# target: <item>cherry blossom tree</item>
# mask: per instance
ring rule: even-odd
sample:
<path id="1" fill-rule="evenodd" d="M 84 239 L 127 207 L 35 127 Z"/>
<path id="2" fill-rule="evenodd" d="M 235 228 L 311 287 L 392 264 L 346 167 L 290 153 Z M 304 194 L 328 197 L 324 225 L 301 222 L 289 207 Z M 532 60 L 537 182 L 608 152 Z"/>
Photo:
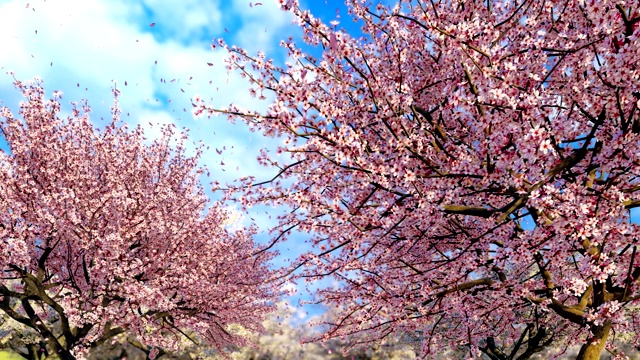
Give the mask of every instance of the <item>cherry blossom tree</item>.
<path id="1" fill-rule="evenodd" d="M 15 351 L 30 359 L 41 359 L 51 356 L 63 359 L 73 359 L 85 350 L 109 341 L 118 334 L 130 334 L 152 359 L 160 353 L 180 347 L 185 336 L 190 341 L 206 341 L 220 351 L 231 345 L 246 345 L 246 339 L 233 330 L 233 326 L 253 331 L 262 330 L 261 322 L 277 294 L 268 281 L 272 273 L 267 263 L 272 255 L 253 243 L 251 230 L 227 231 L 225 223 L 229 215 L 218 203 L 210 203 L 197 178 L 206 170 L 197 166 L 203 151 L 199 146 L 192 157 L 186 154 L 186 132 L 178 136 L 173 126 L 163 126 L 159 140 L 146 140 L 141 126 L 131 130 L 120 120 L 117 102 L 118 90 L 114 89 L 113 120 L 99 130 L 90 122 L 88 104 L 75 104 L 68 119 L 59 118 L 61 93 L 54 92 L 53 98 L 47 98 L 40 80 L 27 84 L 16 81 L 15 85 L 24 96 L 17 119 L 6 106 L 1 111 L 0 129 L 11 150 L 0 154 L 0 264 L 2 275 L 0 286 L 0 308 L 7 317 L 30 332 L 30 336 L 16 336 L 10 343 Z"/>
<path id="2" fill-rule="evenodd" d="M 484 355 L 493 359 L 525 358 L 562 338 L 563 345 L 582 344 L 578 359 L 597 359 L 605 347 L 615 354 L 615 341 L 640 330 L 640 318 L 634 309 L 640 302 L 640 260 L 637 253 L 638 226 L 630 221 L 630 210 L 640 204 L 640 29 L 640 6 L 636 0 L 459 0 L 408 0 L 389 6 L 366 0 L 346 0 L 350 16 L 361 26 L 359 34 L 351 35 L 334 22 L 327 24 L 300 7 L 296 0 L 279 0 L 283 8 L 293 14 L 304 33 L 305 46 L 322 49 L 317 59 L 290 39 L 282 42 L 290 62 L 280 67 L 263 53 L 251 54 L 221 41 L 213 45 L 229 50 L 228 69 L 244 74 L 253 84 L 252 95 L 275 99 L 265 113 L 234 106 L 215 108 L 198 98 L 194 103 L 195 116 L 225 114 L 232 120 L 241 119 L 265 135 L 283 138 L 276 155 L 265 150 L 258 156 L 262 164 L 280 169 L 276 179 L 245 178 L 226 194 L 245 206 L 261 203 L 290 206 L 292 210 L 279 218 L 279 226 L 273 230 L 273 243 L 290 238 L 292 231 L 309 232 L 314 251 L 301 255 L 291 271 L 299 281 L 333 277 L 343 286 L 317 291 L 317 301 L 344 309 L 325 336 L 329 338 L 364 332 L 374 342 L 401 330 L 423 333 L 422 355 L 436 354 L 451 346 L 465 348 L 469 357 Z M 638 345 L 638 335 L 630 339 Z"/>

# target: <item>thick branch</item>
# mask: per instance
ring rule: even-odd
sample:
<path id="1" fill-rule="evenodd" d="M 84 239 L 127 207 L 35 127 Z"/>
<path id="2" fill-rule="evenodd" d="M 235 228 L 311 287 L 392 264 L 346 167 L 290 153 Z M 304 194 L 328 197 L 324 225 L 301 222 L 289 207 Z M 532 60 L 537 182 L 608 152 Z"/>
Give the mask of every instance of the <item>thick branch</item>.
<path id="1" fill-rule="evenodd" d="M 433 297 L 422 302 L 423 307 L 436 299 L 445 297 L 446 295 L 460 291 L 468 290 L 477 286 L 484 285 L 490 286 L 494 284 L 493 280 L 489 278 L 480 278 L 482 279 L 473 280 L 462 284 L 456 285 L 448 289 L 436 293 Z"/>
<path id="2" fill-rule="evenodd" d="M 490 210 L 482 207 L 478 207 L 459 205 L 444 205 L 444 212 L 448 214 L 454 214 L 476 216 L 486 218 L 491 217 L 496 210 Z"/>

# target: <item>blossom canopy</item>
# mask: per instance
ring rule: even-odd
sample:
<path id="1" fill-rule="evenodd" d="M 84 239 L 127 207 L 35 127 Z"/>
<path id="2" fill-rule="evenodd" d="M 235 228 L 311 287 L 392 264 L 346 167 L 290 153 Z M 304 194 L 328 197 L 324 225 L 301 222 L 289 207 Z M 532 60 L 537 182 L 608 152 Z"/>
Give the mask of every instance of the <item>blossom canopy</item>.
<path id="1" fill-rule="evenodd" d="M 282 41 L 291 62 L 280 68 L 264 54 L 253 55 L 240 48 L 218 43 L 229 51 L 228 69 L 243 73 L 253 82 L 256 96 L 274 95 L 270 108 L 263 113 L 233 106 L 218 110 L 201 101 L 194 106 L 195 115 L 225 114 L 233 120 L 242 119 L 268 136 L 281 136 L 285 142 L 277 151 L 290 154 L 290 161 L 264 151 L 258 158 L 266 165 L 281 169 L 275 180 L 248 178 L 228 194 L 247 207 L 259 203 L 286 204 L 294 210 L 281 217 L 272 241 L 283 241 L 293 229 L 309 232 L 316 250 L 299 257 L 297 278 L 316 279 L 332 276 L 344 286 L 318 291 L 318 301 L 344 308 L 325 336 L 334 338 L 364 331 L 374 342 L 401 330 L 424 334 L 422 355 L 438 353 L 455 343 L 474 357 L 481 351 L 494 359 L 530 355 L 557 340 L 583 344 L 579 359 L 596 359 L 605 346 L 613 346 L 611 334 L 638 334 L 640 319 L 633 309 L 640 305 L 637 225 L 631 223 L 629 210 L 640 204 L 640 37 L 640 9 L 636 0 L 400 1 L 392 7 L 369 1 L 348 0 L 349 15 L 361 25 L 360 34 L 352 35 L 332 24 L 328 26 L 293 0 L 279 1 L 284 9 L 293 13 L 303 31 L 306 44 L 323 49 L 320 59 L 307 54 L 292 40 Z"/>
<path id="2" fill-rule="evenodd" d="M 98 130 L 90 120 L 88 104 L 74 105 L 69 118 L 60 118 L 60 92 L 48 100 L 40 81 L 28 83 L 15 82 L 25 99 L 20 105 L 20 118 L 15 118 L 6 106 L 1 111 L 0 129 L 11 151 L 0 153 L 0 267 L 0 309 L 36 336 L 16 343 L 14 350 L 33 358 L 43 351 L 69 360 L 84 349 L 99 345 L 122 333 L 134 335 L 153 356 L 159 349 L 179 349 L 183 336 L 195 341 L 205 340 L 221 351 L 228 346 L 245 344 L 245 339 L 229 329 L 233 324 L 250 331 L 260 331 L 261 322 L 276 294 L 268 281 L 271 271 L 267 264 L 272 254 L 261 250 L 252 240 L 252 229 L 231 231 L 224 226 L 229 216 L 222 206 L 207 199 L 197 177 L 205 171 L 197 165 L 203 149 L 199 147 L 191 158 L 185 154 L 186 133 L 178 136 L 172 126 L 163 126 L 160 138 L 152 141 L 145 138 L 141 127 L 130 129 L 120 121 L 117 103 L 118 90 L 114 88 L 113 120 Z"/>

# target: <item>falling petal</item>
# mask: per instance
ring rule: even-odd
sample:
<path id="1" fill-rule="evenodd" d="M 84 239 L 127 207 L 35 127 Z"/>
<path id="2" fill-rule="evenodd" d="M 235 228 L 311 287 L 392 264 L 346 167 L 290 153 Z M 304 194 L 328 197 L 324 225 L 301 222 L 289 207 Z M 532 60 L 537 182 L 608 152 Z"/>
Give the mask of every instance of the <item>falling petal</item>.
<path id="1" fill-rule="evenodd" d="M 330 42 L 329 46 L 331 50 L 336 50 L 337 46 L 337 41 L 335 33 L 332 32 L 330 35 Z"/>

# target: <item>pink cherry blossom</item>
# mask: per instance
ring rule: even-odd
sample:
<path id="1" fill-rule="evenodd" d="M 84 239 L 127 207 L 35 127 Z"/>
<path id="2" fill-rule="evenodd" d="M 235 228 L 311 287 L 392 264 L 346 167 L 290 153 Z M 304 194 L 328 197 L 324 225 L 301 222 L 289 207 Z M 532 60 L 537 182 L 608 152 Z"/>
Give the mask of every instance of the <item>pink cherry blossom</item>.
<path id="1" fill-rule="evenodd" d="M 37 343 L 46 354 L 57 354 L 62 359 L 73 359 L 75 355 L 125 332 L 137 338 L 153 356 L 161 349 L 175 349 L 181 345 L 183 336 L 197 342 L 203 341 L 222 351 L 230 345 L 244 345 L 247 341 L 231 327 L 240 326 L 250 331 L 259 331 L 265 314 L 269 311 L 276 294 L 268 281 L 272 274 L 267 264 L 272 255 L 252 242 L 253 230 L 231 231 L 224 227 L 229 216 L 222 206 L 207 200 L 196 176 L 204 171 L 196 166 L 203 150 L 200 146 L 191 158 L 185 154 L 186 134 L 177 134 L 173 126 L 162 127 L 162 137 L 149 143 L 140 127 L 129 129 L 119 120 L 118 91 L 114 89 L 113 120 L 97 130 L 89 119 L 89 106 L 85 103 L 73 108 L 69 118 L 60 118 L 61 107 L 59 95 L 49 100 L 40 81 L 26 84 L 16 81 L 15 85 L 25 96 L 17 119 L 7 107 L 1 109 L 0 130 L 11 151 L 0 153 L 0 264 L 3 274 L 0 284 L 0 310 L 35 334 Z M 22 353 L 32 345 L 26 343 L 14 350 Z"/>
<path id="2" fill-rule="evenodd" d="M 632 315 L 640 302 L 640 260 L 636 255 L 638 226 L 630 223 L 629 209 L 640 206 L 640 122 L 638 104 L 640 97 L 640 10 L 636 0 L 403 1 L 391 6 L 366 1 L 346 0 L 350 14 L 362 28 L 355 36 L 321 21 L 294 1 L 279 0 L 283 9 L 292 13 L 302 29 L 305 42 L 324 51 L 318 60 L 290 40 L 281 43 L 294 61 L 282 67 L 220 42 L 229 52 L 227 68 L 245 73 L 257 91 L 270 91 L 275 99 L 266 113 L 240 110 L 232 104 L 223 112 L 201 102 L 194 104 L 197 114 L 224 114 L 231 120 L 242 119 L 265 134 L 287 140 L 277 151 L 291 154 L 287 162 L 264 151 L 259 161 L 280 168 L 277 179 L 257 185 L 263 179 L 251 179 L 227 193 L 245 206 L 256 204 L 289 205 L 292 211 L 280 217 L 272 241 L 287 241 L 291 230 L 307 231 L 315 251 L 302 255 L 292 267 L 293 276 L 311 281 L 331 276 L 342 285 L 317 291 L 317 301 L 341 309 L 341 320 L 331 323 L 325 337 L 340 337 L 362 331 L 372 343 L 396 332 L 414 331 L 424 335 L 422 355 L 437 354 L 451 346 L 466 350 L 471 359 L 481 351 L 496 358 L 499 351 L 530 355 L 552 343 L 562 346 L 582 343 L 581 359 L 596 359 L 605 346 L 615 348 L 613 334 L 636 333 L 640 330 L 640 317 Z"/>

